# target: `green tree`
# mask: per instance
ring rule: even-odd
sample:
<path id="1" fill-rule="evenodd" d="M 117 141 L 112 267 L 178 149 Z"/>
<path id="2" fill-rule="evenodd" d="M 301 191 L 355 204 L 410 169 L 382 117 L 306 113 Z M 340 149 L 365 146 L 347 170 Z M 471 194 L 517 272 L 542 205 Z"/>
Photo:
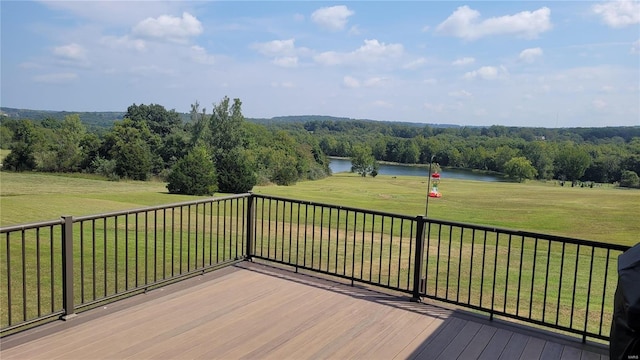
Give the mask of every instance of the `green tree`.
<path id="1" fill-rule="evenodd" d="M 533 179 L 537 174 L 537 170 L 533 166 L 529 160 L 524 157 L 515 157 L 508 161 L 504 165 L 504 171 L 507 176 L 518 181 L 518 182 L 522 182 L 527 179 Z"/>
<path id="2" fill-rule="evenodd" d="M 379 167 L 378 163 L 373 156 L 370 148 L 366 146 L 362 145 L 355 145 L 352 149 L 351 154 L 352 172 L 359 173 L 362 177 L 366 177 L 368 175 L 375 177 L 377 175 Z"/>
<path id="3" fill-rule="evenodd" d="M 221 192 L 230 193 L 244 193 L 249 191 L 257 184 L 257 176 L 255 172 L 255 167 L 246 151 L 237 146 L 221 156 L 218 161 L 218 187 Z"/>
<path id="4" fill-rule="evenodd" d="M 153 163 L 153 156 L 149 143 L 145 140 L 152 136 L 148 128 L 145 123 L 135 123 L 130 119 L 126 118 L 121 121 L 116 122 L 111 130 L 105 137 L 105 141 L 104 145 L 107 149 L 109 159 L 116 160 L 116 172 L 119 177 L 137 180 L 146 180 L 152 169 Z"/>
<path id="5" fill-rule="evenodd" d="M 640 178 L 637 173 L 636 173 L 632 171 L 626 170 L 622 172 L 620 184 L 621 187 L 627 187 L 636 188 L 640 187 Z"/>
<path id="6" fill-rule="evenodd" d="M 53 144 L 52 149 L 55 157 L 55 164 L 53 164 L 53 171 L 66 172 L 77 171 L 82 161 L 83 154 L 82 152 L 81 143 L 86 134 L 86 130 L 80 119 L 78 114 L 67 115 L 58 128 L 55 129 L 56 142 Z"/>
<path id="7" fill-rule="evenodd" d="M 586 170 L 589 166 L 591 162 L 591 158 L 585 150 L 572 143 L 567 143 L 559 149 L 555 162 L 556 173 L 558 177 L 563 180 L 568 180 L 572 182 L 572 185 L 583 176 Z"/>
<path id="8" fill-rule="evenodd" d="M 36 160 L 34 156 L 32 147 L 26 143 L 22 142 L 18 142 L 11 145 L 10 149 L 11 151 L 3 160 L 2 168 L 14 171 L 25 171 L 32 170 L 36 168 Z"/>
<path id="9" fill-rule="evenodd" d="M 217 183 L 218 181 L 215 167 L 205 147 L 203 146 L 197 146 L 188 152 L 186 156 L 178 160 L 173 166 L 167 178 L 168 183 L 167 188 L 170 193 L 175 193 L 191 195 L 213 195 L 217 190 Z"/>

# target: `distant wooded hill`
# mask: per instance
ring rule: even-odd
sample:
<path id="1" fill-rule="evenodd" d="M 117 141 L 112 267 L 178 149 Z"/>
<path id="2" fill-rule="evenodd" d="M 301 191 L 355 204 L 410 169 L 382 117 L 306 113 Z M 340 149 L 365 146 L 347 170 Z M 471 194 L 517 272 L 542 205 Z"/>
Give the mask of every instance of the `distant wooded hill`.
<path id="1" fill-rule="evenodd" d="M 82 122 L 88 127 L 101 128 L 110 128 L 114 121 L 121 120 L 126 112 L 116 112 L 112 111 L 96 112 L 51 111 L 45 110 L 19 109 L 6 107 L 0 107 L 0 115 L 6 116 L 13 119 L 29 119 L 39 121 L 49 118 L 59 120 L 63 120 L 67 115 L 78 114 Z M 316 121 L 348 122 L 353 121 L 375 122 L 379 123 L 400 125 L 414 127 L 423 127 L 428 124 L 431 127 L 444 128 L 461 127 L 457 125 L 445 124 L 431 124 L 404 122 L 388 121 L 381 121 L 365 119 L 355 119 L 322 115 L 296 115 L 292 116 L 281 116 L 269 118 L 246 118 L 247 121 L 264 125 L 285 124 L 289 123 L 294 124 Z M 177 113 L 181 116 L 182 121 L 186 123 L 190 122 L 190 114 L 186 113 Z"/>

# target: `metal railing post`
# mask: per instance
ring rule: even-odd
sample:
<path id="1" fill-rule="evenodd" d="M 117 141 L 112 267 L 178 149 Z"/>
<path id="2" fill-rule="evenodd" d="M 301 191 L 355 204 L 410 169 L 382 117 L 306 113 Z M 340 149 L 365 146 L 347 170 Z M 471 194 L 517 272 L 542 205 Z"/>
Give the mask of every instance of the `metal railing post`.
<path id="1" fill-rule="evenodd" d="M 253 253 L 253 249 L 255 226 L 255 213 L 254 209 L 255 197 L 251 192 L 248 197 L 248 203 L 246 217 L 246 251 L 245 260 L 251 260 Z"/>
<path id="2" fill-rule="evenodd" d="M 74 305 L 74 285 L 73 280 L 74 276 L 73 271 L 73 216 L 62 216 L 63 221 L 62 228 L 62 277 L 63 299 L 64 314 L 60 318 L 64 320 L 68 320 L 76 316 Z"/>
<path id="3" fill-rule="evenodd" d="M 414 257 L 413 289 L 411 301 L 416 302 L 421 302 L 420 294 L 420 290 L 422 267 L 422 260 L 424 249 L 424 242 L 426 219 L 424 216 L 417 216 L 416 219 L 416 246 Z"/>

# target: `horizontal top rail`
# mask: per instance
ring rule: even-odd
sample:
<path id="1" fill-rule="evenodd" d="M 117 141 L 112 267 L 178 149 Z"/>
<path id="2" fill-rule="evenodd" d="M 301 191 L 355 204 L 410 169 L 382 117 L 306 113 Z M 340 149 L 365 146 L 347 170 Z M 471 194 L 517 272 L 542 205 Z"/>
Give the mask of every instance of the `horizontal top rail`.
<path id="1" fill-rule="evenodd" d="M 0 234 L 4 233 L 8 233 L 17 231 L 28 230 L 38 228 L 46 227 L 50 226 L 61 225 L 65 221 L 62 219 L 56 219 L 58 220 L 53 220 L 38 222 L 13 225 L 4 227 L 0 227 Z"/>
<path id="2" fill-rule="evenodd" d="M 153 206 L 141 208 L 118 211 L 77 217 L 74 217 L 74 222 L 86 221 L 108 217 L 110 217 L 133 214 L 144 212 L 173 208 L 184 206 L 195 205 L 212 202 L 213 201 L 221 201 L 242 198 L 250 196 L 252 194 L 246 193 L 238 194 L 220 197 L 213 197 L 204 199 L 189 201 Z"/>
<path id="3" fill-rule="evenodd" d="M 459 227 L 463 227 L 468 229 L 501 233 L 506 234 L 540 239 L 545 240 L 555 241 L 573 244 L 604 248 L 609 249 L 623 251 L 630 249 L 630 246 L 600 242 L 589 240 L 579 239 L 561 236 L 537 233 L 533 232 L 496 227 L 479 225 L 452 221 L 433 219 L 427 219 L 428 222 L 442 225 Z"/>
<path id="4" fill-rule="evenodd" d="M 266 199 L 270 199 L 282 201 L 304 205 L 311 205 L 342 210 L 358 212 L 365 213 L 382 216 L 393 217 L 399 219 L 411 220 L 415 220 L 417 216 L 412 216 L 388 212 L 372 210 L 354 207 L 344 206 L 332 204 L 315 202 L 303 200 L 299 200 L 276 196 L 256 194 L 252 194 L 252 196 L 261 198 Z"/>

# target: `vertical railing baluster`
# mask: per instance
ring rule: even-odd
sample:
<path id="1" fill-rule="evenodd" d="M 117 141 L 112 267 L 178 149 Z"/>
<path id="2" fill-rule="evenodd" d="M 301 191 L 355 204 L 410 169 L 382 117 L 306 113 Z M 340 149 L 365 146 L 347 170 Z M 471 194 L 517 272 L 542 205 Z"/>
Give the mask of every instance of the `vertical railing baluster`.
<path id="1" fill-rule="evenodd" d="M 606 295 L 607 282 L 608 278 L 608 274 L 610 255 L 610 249 L 607 249 L 606 259 L 605 266 L 605 271 L 603 281 L 602 303 L 600 316 L 600 320 L 599 335 L 602 335 L 602 330 L 604 311 Z"/>
<path id="2" fill-rule="evenodd" d="M 551 248 L 551 240 L 548 241 L 547 256 L 545 275 L 545 286 L 543 298 L 543 306 L 542 317 L 541 321 L 545 322 L 546 308 L 547 300 L 547 296 L 549 281 L 549 270 L 550 266 Z"/>
<path id="3" fill-rule="evenodd" d="M 505 278 L 504 299 L 504 301 L 503 312 L 507 312 L 508 293 L 509 283 L 509 275 L 511 251 L 512 238 L 512 234 L 509 234 L 507 252 L 506 276 Z"/>
<path id="4" fill-rule="evenodd" d="M 146 286 L 148 283 L 148 246 L 149 248 L 148 241 L 148 211 L 144 211 L 144 245 L 145 243 L 144 250 L 144 285 Z"/>
<path id="5" fill-rule="evenodd" d="M 439 275 L 440 257 L 441 239 L 442 224 L 438 224 L 438 239 L 437 243 L 438 245 L 436 257 L 436 268 L 435 289 L 435 294 L 436 298 L 438 296 L 439 284 Z"/>
<path id="6" fill-rule="evenodd" d="M 580 246 L 578 243 L 576 250 L 576 257 L 574 271 L 574 275 L 572 291 L 572 296 L 570 317 L 570 321 L 569 328 L 573 328 L 573 319 L 575 304 L 577 278 L 579 263 L 579 256 Z M 589 295 L 587 292 L 587 297 L 588 299 Z"/>
<path id="7" fill-rule="evenodd" d="M 458 274 L 457 278 L 456 295 L 456 302 L 459 302 L 460 288 L 461 273 L 462 257 L 462 251 L 464 244 L 463 245 L 464 228 L 460 226 L 460 243 L 458 261 Z"/>
<path id="8" fill-rule="evenodd" d="M 62 231 L 62 274 L 63 302 L 64 312 L 61 318 L 67 320 L 75 317 L 74 298 L 74 284 L 73 280 L 74 276 L 73 261 L 73 216 L 63 216 Z"/>
<path id="9" fill-rule="evenodd" d="M 84 221 L 80 221 L 80 226 L 80 263 L 80 304 L 84 303 L 85 299 L 85 293 L 84 291 L 85 287 L 84 264 L 84 259 L 85 255 L 84 248 Z"/>
<path id="10" fill-rule="evenodd" d="M 482 262 L 480 284 L 480 300 L 479 305 L 481 308 L 483 304 L 484 294 L 484 289 L 485 267 L 486 255 L 487 249 L 486 245 L 487 239 L 487 230 L 483 230 L 483 247 Z"/>
<path id="11" fill-rule="evenodd" d="M 424 242 L 425 230 L 426 218 L 422 216 L 417 216 L 415 219 L 417 225 L 416 234 L 415 240 L 416 246 L 415 256 L 413 261 L 414 265 L 413 282 L 413 288 L 412 297 L 411 301 L 418 302 L 420 301 L 420 282 L 422 261 L 422 257 L 424 249 Z"/>
<path id="12" fill-rule="evenodd" d="M 567 244 L 563 242 L 562 244 L 562 248 L 561 261 L 559 278 L 558 289 L 558 298 L 556 312 L 556 318 L 555 325 L 558 325 L 559 320 L 560 308 L 561 299 L 562 291 L 562 281 L 564 270 L 565 248 L 565 244 Z"/>
<path id="13" fill-rule="evenodd" d="M 92 292 L 93 290 L 92 296 L 93 294 L 92 300 L 96 300 L 96 223 L 95 219 L 92 219 Z"/>
<path id="14" fill-rule="evenodd" d="M 54 226 L 50 226 L 50 237 L 49 241 L 50 257 L 50 274 L 51 308 L 52 313 L 56 311 L 55 306 L 55 268 L 54 245 Z M 7 246 L 8 244 L 8 234 L 7 232 Z M 8 266 L 9 264 L 9 258 L 7 258 Z M 8 271 L 8 276 L 10 274 Z M 7 251 L 8 253 L 8 246 Z M 10 311 L 10 305 L 9 308 Z"/>
<path id="15" fill-rule="evenodd" d="M 135 212 L 135 259 L 135 288 L 138 288 L 139 284 L 138 277 L 139 279 L 139 224 L 139 213 Z"/>
<path id="16" fill-rule="evenodd" d="M 449 227 L 449 238 L 448 243 L 447 264 L 447 271 L 445 291 L 445 299 L 449 299 L 449 280 L 451 272 L 450 273 L 451 253 L 451 248 L 452 240 L 453 228 L 450 224 Z"/>
<path id="17" fill-rule="evenodd" d="M 497 231 L 496 233 L 495 251 L 494 258 L 494 263 L 493 272 L 494 270 L 493 278 L 493 282 L 491 300 L 491 306 L 490 319 L 492 322 L 495 306 L 495 293 L 497 277 L 497 264 L 498 256 L 499 238 L 499 234 Z"/>
<path id="18" fill-rule="evenodd" d="M 187 210 L 187 263 L 187 267 L 186 272 L 188 273 L 191 269 L 190 265 L 191 255 L 191 214 L 192 210 L 191 209 L 191 205 L 188 205 Z"/>
<path id="19" fill-rule="evenodd" d="M 592 281 L 593 267 L 595 249 L 592 245 L 591 250 L 591 256 L 590 260 L 588 286 L 586 294 L 587 294 L 587 300 L 586 304 L 585 315 L 584 330 L 582 338 L 582 342 L 586 344 L 586 338 L 588 331 L 589 309 L 590 301 L 591 295 L 590 297 Z"/>
<path id="20" fill-rule="evenodd" d="M 26 260 L 26 236 L 25 229 L 22 229 L 21 234 L 21 253 L 22 287 L 22 316 L 24 322 L 28 319 L 27 312 L 27 282 L 26 271 L 27 267 Z"/>
<path id="21" fill-rule="evenodd" d="M 306 263 L 307 255 L 306 257 L 307 252 L 307 248 L 308 220 L 308 208 L 309 204 L 305 202 L 305 214 L 304 235 L 304 241 L 303 262 L 303 267 L 306 267 Z"/>
<path id="22" fill-rule="evenodd" d="M 103 267 L 104 276 L 103 280 L 104 284 L 103 290 L 104 289 L 103 295 L 105 298 L 108 294 L 108 275 L 107 277 L 108 271 L 108 265 L 107 261 L 108 257 L 107 234 L 107 217 L 103 217 Z"/>
<path id="23" fill-rule="evenodd" d="M 247 210 L 247 219 L 246 224 L 247 230 L 246 235 L 247 233 L 246 248 L 246 255 L 249 260 L 254 256 L 254 252 L 253 245 L 255 240 L 254 236 L 255 218 L 255 213 L 254 208 L 255 202 L 255 198 L 252 194 L 248 197 Z"/>
<path id="24" fill-rule="evenodd" d="M 516 305 L 516 316 L 520 315 L 519 314 L 519 308 L 521 288 L 522 270 L 523 263 L 524 247 L 524 236 L 522 236 L 521 239 L 521 249 L 520 254 L 518 278 L 517 296 Z"/>
<path id="25" fill-rule="evenodd" d="M 36 228 L 36 275 L 37 297 L 36 299 L 37 303 L 37 317 L 41 317 L 41 270 L 40 247 L 40 228 Z"/>
<path id="26" fill-rule="evenodd" d="M 475 250 L 475 239 L 476 229 L 472 229 L 471 253 L 469 269 L 469 280 L 468 293 L 467 304 L 471 304 L 471 294 L 472 290 L 471 285 L 473 281 L 473 267 L 474 263 L 473 262 Z"/>

